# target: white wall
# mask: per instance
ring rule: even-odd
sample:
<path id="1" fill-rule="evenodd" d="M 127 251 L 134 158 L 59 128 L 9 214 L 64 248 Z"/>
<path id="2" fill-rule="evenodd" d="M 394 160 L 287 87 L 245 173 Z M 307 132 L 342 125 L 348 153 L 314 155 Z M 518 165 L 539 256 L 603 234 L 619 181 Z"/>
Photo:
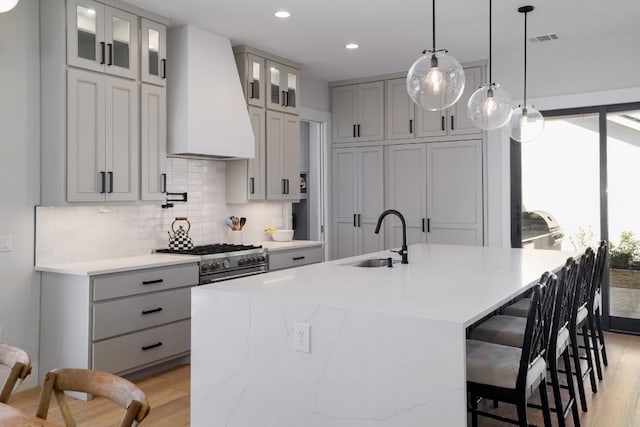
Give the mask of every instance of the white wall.
<path id="1" fill-rule="evenodd" d="M 301 92 L 301 107 L 317 110 L 326 111 L 330 111 L 329 93 L 328 82 L 320 80 L 304 74 L 303 70 L 300 78 Z"/>
<path id="2" fill-rule="evenodd" d="M 13 252 L 0 253 L 0 324 L 4 329 L 3 341 L 23 348 L 28 351 L 36 363 L 38 355 L 39 305 L 39 275 L 33 271 L 34 237 L 34 205 L 38 204 L 40 199 L 39 174 L 40 167 L 39 54 L 39 9 L 37 0 L 21 0 L 14 10 L 0 15 L 0 223 L 0 236 L 11 236 L 13 240 Z M 35 374 L 28 379 L 30 384 L 35 385 Z"/>

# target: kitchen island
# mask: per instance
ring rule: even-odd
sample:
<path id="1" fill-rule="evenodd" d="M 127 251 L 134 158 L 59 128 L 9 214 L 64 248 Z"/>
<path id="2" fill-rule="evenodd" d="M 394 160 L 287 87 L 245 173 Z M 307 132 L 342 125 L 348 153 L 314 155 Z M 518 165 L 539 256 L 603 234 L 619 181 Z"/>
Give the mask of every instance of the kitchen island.
<path id="1" fill-rule="evenodd" d="M 192 426 L 385 426 L 466 425 L 465 334 L 468 327 L 531 287 L 543 272 L 560 268 L 572 253 L 479 247 L 417 244 L 409 246 L 409 264 L 394 263 L 392 267 L 357 267 L 358 261 L 398 256 L 387 251 L 192 288 L 192 373 L 191 384 Z M 310 352 L 296 351 L 295 345 L 304 349 L 307 340 Z M 306 325 L 311 329 L 308 337 L 300 336 Z"/>

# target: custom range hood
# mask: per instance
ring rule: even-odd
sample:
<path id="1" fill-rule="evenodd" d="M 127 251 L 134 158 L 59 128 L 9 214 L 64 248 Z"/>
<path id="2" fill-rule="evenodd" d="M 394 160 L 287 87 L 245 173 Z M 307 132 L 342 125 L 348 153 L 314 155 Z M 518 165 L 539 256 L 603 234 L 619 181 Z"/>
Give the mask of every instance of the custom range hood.
<path id="1" fill-rule="evenodd" d="M 229 39 L 191 26 L 183 26 L 168 30 L 167 36 L 167 47 L 168 51 L 167 74 L 168 156 L 219 159 L 255 158 L 255 141 L 231 45 Z"/>

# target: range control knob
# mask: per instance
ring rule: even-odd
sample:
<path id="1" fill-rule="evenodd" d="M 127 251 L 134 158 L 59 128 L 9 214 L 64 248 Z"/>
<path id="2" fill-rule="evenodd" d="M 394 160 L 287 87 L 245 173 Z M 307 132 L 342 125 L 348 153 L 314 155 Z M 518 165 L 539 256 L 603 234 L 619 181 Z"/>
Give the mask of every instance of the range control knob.
<path id="1" fill-rule="evenodd" d="M 263 255 L 259 256 L 259 262 L 265 262 L 266 260 L 265 256 L 261 256 Z"/>
<path id="2" fill-rule="evenodd" d="M 231 263 L 229 259 L 224 259 L 222 262 L 222 264 L 223 268 L 227 268 L 230 267 Z"/>
<path id="3" fill-rule="evenodd" d="M 211 264 L 203 264 L 201 265 L 201 269 L 204 273 L 206 271 L 210 271 L 212 268 Z"/>
<path id="4" fill-rule="evenodd" d="M 246 260 L 245 259 L 242 259 L 238 260 L 238 265 L 241 266 L 245 265 L 246 264 Z"/>
<path id="5" fill-rule="evenodd" d="M 214 270 L 218 269 L 219 267 L 220 269 L 220 264 L 218 262 L 214 262 L 216 263 L 211 264 L 211 268 Z"/>

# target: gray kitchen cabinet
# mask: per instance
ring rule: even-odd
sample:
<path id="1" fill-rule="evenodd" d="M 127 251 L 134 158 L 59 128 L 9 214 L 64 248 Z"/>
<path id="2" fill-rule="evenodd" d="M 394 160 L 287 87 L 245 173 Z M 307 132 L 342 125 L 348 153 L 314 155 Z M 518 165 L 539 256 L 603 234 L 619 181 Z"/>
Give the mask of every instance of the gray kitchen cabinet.
<path id="1" fill-rule="evenodd" d="M 377 141 L 384 139 L 384 81 L 332 87 L 331 93 L 333 142 L 354 142 Z"/>
<path id="2" fill-rule="evenodd" d="M 267 59 L 266 62 L 266 79 L 268 86 L 266 89 L 266 108 L 278 111 L 294 114 L 299 114 L 299 74 L 298 70 L 292 67 Z"/>
<path id="3" fill-rule="evenodd" d="M 42 379 L 48 370 L 62 366 L 72 368 L 94 369 L 121 375 L 140 370 L 153 365 L 178 359 L 190 353 L 190 287 L 198 283 L 198 263 L 189 263 L 173 266 L 151 268 L 91 276 L 46 272 L 42 274 L 41 324 L 39 373 Z"/>
<path id="4" fill-rule="evenodd" d="M 163 86 L 166 86 L 167 68 L 166 64 L 167 56 L 166 26 L 142 17 L 141 22 L 141 67 L 140 78 L 142 82 Z"/>
<path id="5" fill-rule="evenodd" d="M 333 181 L 332 186 L 334 195 L 333 212 L 334 222 L 333 245 L 333 258 L 341 258 L 383 250 L 383 233 L 376 235 L 374 232 L 378 217 L 384 210 L 384 190 L 383 147 L 355 147 L 353 148 L 334 148 L 332 165 L 333 171 Z"/>
<path id="6" fill-rule="evenodd" d="M 467 115 L 467 103 L 472 94 L 479 88 L 482 83 L 482 67 L 478 66 L 465 68 L 465 87 L 460 99 L 451 107 L 443 111 L 429 111 L 416 106 L 415 114 L 416 118 L 416 137 L 430 137 L 435 136 L 481 134 L 481 130 L 474 125 Z"/>
<path id="7" fill-rule="evenodd" d="M 322 245 L 317 245 L 319 246 L 296 248 L 276 251 L 269 250 L 269 271 L 275 271 L 283 269 L 292 268 L 310 264 L 319 263 L 323 261 L 323 249 Z"/>
<path id="8" fill-rule="evenodd" d="M 482 142 L 478 140 L 462 141 L 391 145 L 386 148 L 386 175 L 385 208 L 398 210 L 404 215 L 407 223 L 407 243 L 437 243 L 471 245 L 483 245 L 483 229 Z M 387 220 L 389 224 L 386 235 L 386 244 L 387 248 L 398 247 L 402 244 L 402 229 L 399 221 L 394 218 Z"/>
<path id="9" fill-rule="evenodd" d="M 149 200 L 164 201 L 166 197 L 166 157 L 167 153 L 166 128 L 166 88 L 142 83 L 141 88 L 141 113 L 140 117 L 141 135 L 140 173 L 141 200 Z"/>
<path id="10" fill-rule="evenodd" d="M 255 54 L 235 51 L 235 56 L 241 82 L 246 101 L 250 105 L 258 107 L 265 107 L 266 79 L 266 74 L 265 69 L 266 59 Z"/>
<path id="11" fill-rule="evenodd" d="M 299 200 L 300 196 L 299 178 L 300 144 L 300 126 L 298 116 L 271 111 L 266 111 L 266 200 Z"/>
<path id="12" fill-rule="evenodd" d="M 67 55 L 68 65 L 136 80 L 138 71 L 138 19 L 136 15 L 124 11 L 92 0 L 67 0 Z"/>
<path id="13" fill-rule="evenodd" d="M 67 73 L 67 128 L 68 132 L 67 169 L 67 200 L 79 202 L 106 201 L 132 201 L 138 199 L 139 170 L 138 99 L 138 88 L 136 82 L 77 69 L 70 68 Z"/>
<path id="14" fill-rule="evenodd" d="M 252 106 L 248 106 L 249 114 L 255 140 L 255 157 L 252 159 L 230 160 L 226 162 L 226 203 L 244 203 L 248 201 L 264 201 L 266 197 L 266 116 L 265 109 Z"/>
<path id="15" fill-rule="evenodd" d="M 467 116 L 467 101 L 473 93 L 482 83 L 482 66 L 465 67 L 465 88 L 461 97 L 453 106 L 443 111 L 431 111 L 425 110 L 415 104 L 410 98 L 407 92 L 405 78 L 386 80 L 386 136 L 388 140 L 464 135 L 475 134 L 481 134 L 481 130 L 476 127 Z"/>

